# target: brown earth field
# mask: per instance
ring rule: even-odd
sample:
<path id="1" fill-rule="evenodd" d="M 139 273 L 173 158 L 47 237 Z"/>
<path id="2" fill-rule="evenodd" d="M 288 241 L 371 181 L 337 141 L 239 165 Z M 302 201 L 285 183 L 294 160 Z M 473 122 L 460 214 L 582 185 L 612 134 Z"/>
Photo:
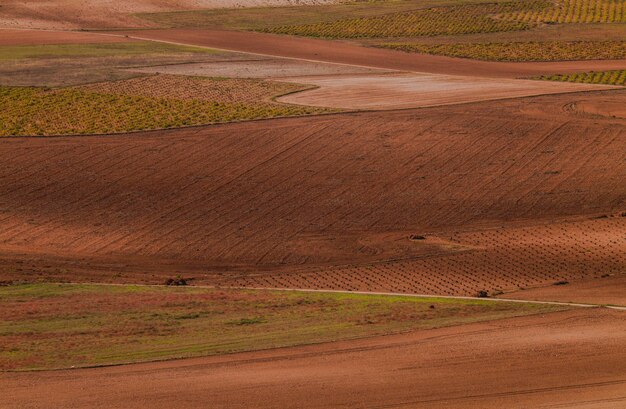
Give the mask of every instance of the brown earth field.
<path id="1" fill-rule="evenodd" d="M 626 91 L 606 90 L 477 102 L 417 109 L 344 113 L 124 134 L 71 137 L 14 137 L 0 139 L 0 285 L 37 281 L 160 284 L 179 275 L 192 285 L 376 292 L 511 298 L 626 306 L 626 120 L 621 109 Z M 0 372 L 0 408 L 329 408 L 549 408 L 620 409 L 626 406 L 626 316 L 623 310 L 569 307 L 566 311 L 361 339 L 202 358 L 98 368 L 31 372 Z M 551 63 L 490 63 L 369 48 L 349 43 L 252 33 L 199 30 L 148 30 L 122 33 L 143 38 L 328 63 L 349 64 L 396 70 L 505 79 L 568 72 L 626 68 L 625 60 Z M 24 13 L 34 25 L 51 23 L 44 6 L 40 14 Z M 69 24 L 85 24 L 81 15 Z M 571 85 L 537 82 L 542 86 Z"/>
<path id="2" fill-rule="evenodd" d="M 407 53 L 399 51 L 367 47 L 345 41 L 335 41 L 251 32 L 199 29 L 168 29 L 161 30 L 121 31 L 117 35 L 127 35 L 133 38 L 154 40 L 266 55 L 316 61 L 338 63 L 396 70 L 467 76 L 506 78 L 528 77 L 544 74 L 610 70 L 626 68 L 626 60 L 539 62 L 514 63 L 508 62 L 489 62 L 432 55 Z"/>
<path id="3" fill-rule="evenodd" d="M 603 305 L 626 306 L 626 275 L 622 274 L 618 274 L 612 275 L 608 274 L 603 277 L 592 279 L 582 280 L 572 283 L 565 284 L 568 288 L 565 289 L 558 285 L 529 289 L 506 294 L 506 298 L 526 300 L 544 300 L 562 302 L 570 302 L 585 303 Z"/>
<path id="4" fill-rule="evenodd" d="M 626 125 L 620 118 L 588 118 L 566 109 L 580 94 L 571 94 L 413 110 L 343 114 L 256 122 L 102 137 L 8 138 L 0 146 L 0 224 L 1 280 L 92 281 L 160 283 L 178 273 L 202 283 L 229 286 L 317 288 L 464 295 L 474 295 L 483 289 L 492 293 L 625 273 Z M 624 96 L 622 91 L 583 94 L 587 100 Z"/>
<path id="5" fill-rule="evenodd" d="M 0 385 L 3 391 L 3 409 L 124 407 L 128 408 L 206 408 L 209 402 L 211 408 L 325 408 L 329 407 L 370 408 L 481 408 L 552 408 L 617 409 L 626 406 L 626 315 L 622 312 L 595 308 L 569 311 L 366 339 L 205 358 L 115 367 L 27 373 L 0 373 Z"/>

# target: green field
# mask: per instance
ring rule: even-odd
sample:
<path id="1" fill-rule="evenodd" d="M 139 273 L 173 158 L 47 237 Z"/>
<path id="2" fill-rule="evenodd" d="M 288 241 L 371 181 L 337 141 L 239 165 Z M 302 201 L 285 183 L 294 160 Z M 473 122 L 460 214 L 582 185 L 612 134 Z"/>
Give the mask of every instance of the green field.
<path id="1" fill-rule="evenodd" d="M 5 107 L 0 112 L 0 136 L 37 136 L 117 133 L 142 130 L 171 128 L 236 121 L 324 113 L 333 110 L 275 103 L 271 100 L 273 96 L 308 88 L 300 85 L 240 79 L 236 80 L 183 78 L 173 80 L 165 75 L 79 87 L 61 88 L 15 87 L 0 86 L 0 106 Z"/>
<path id="2" fill-rule="evenodd" d="M 626 59 L 626 41 L 545 41 L 539 42 L 532 41 L 528 42 L 469 43 L 443 44 L 395 43 L 383 43 L 378 45 L 379 47 L 411 52 L 493 61 L 554 61 L 577 60 L 614 59 Z"/>
<path id="3" fill-rule="evenodd" d="M 212 289 L 185 287 L 147 287 L 127 285 L 107 285 L 33 284 L 0 287 L 0 369 L 15 370 L 76 367 L 125 363 L 228 353 L 298 345 L 432 328 L 561 310 L 563 307 L 487 301 L 344 294 Z"/>

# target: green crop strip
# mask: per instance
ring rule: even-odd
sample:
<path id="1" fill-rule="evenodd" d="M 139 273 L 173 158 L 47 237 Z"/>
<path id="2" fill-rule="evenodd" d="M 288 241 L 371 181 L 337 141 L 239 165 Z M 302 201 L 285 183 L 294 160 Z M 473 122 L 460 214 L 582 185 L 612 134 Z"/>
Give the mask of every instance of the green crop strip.
<path id="1" fill-rule="evenodd" d="M 532 314 L 559 311 L 567 308 L 545 305 L 449 299 L 347 294 L 185 288 L 100 285 L 34 284 L 0 287 L 0 369 L 15 370 L 62 368 L 125 363 L 210 355 L 315 343 L 432 328 Z"/>
<path id="2" fill-rule="evenodd" d="M 468 43 L 446 44 L 386 43 L 378 45 L 379 47 L 411 52 L 494 61 L 554 61 L 577 60 L 614 59 L 626 59 L 626 41 L 558 41 L 536 42 L 495 43 Z"/>
<path id="3" fill-rule="evenodd" d="M 56 89 L 27 87 L 0 87 L 0 136 L 35 136 L 89 134 L 105 134 L 154 129 L 172 128 L 215 123 L 331 112 L 331 110 L 275 103 L 270 100 L 272 92 L 283 93 L 304 88 L 296 84 L 281 84 L 275 86 L 271 83 L 252 80 L 238 80 L 229 82 L 207 79 L 187 79 L 171 81 L 169 76 L 162 80 L 158 76 L 145 79 L 138 79 L 92 86 Z M 207 89 L 219 91 L 212 93 L 201 93 Z"/>

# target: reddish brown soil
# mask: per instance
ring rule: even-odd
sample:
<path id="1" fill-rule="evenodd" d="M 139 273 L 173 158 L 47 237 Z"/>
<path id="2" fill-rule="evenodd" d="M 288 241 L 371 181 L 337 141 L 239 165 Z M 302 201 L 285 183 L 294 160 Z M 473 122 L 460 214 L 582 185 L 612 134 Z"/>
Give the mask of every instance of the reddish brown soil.
<path id="1" fill-rule="evenodd" d="M 131 37 L 210 47 L 276 56 L 355 65 L 388 69 L 456 75 L 492 77 L 526 77 L 542 74 L 565 73 L 582 71 L 620 69 L 626 69 L 626 60 L 610 61 L 587 61 L 519 63 L 489 62 L 429 55 L 413 54 L 390 50 L 365 47 L 348 42 L 334 41 L 260 33 L 212 30 L 169 29 L 167 30 L 148 30 L 123 32 Z"/>
<path id="2" fill-rule="evenodd" d="M 161 282 L 163 273 L 182 272 L 208 282 L 258 285 L 258 273 L 270 271 L 292 275 L 350 266 L 335 277 L 351 277 L 356 267 L 358 287 L 404 291 L 472 294 L 479 289 L 514 288 L 625 270 L 624 255 L 623 217 L 600 219 L 581 224 L 478 233 L 462 233 L 486 229 L 505 229 L 571 218 L 579 220 L 599 215 L 618 215 L 626 209 L 626 124 L 620 119 L 590 119 L 565 113 L 561 108 L 577 96 L 565 95 L 408 111 L 349 114 L 310 118 L 286 119 L 106 137 L 6 139 L 0 145 L 0 249 L 4 255 L 2 279 L 67 279 L 115 281 L 118 273 L 136 274 L 145 282 Z M 355 281 L 340 278 L 331 287 L 353 288 Z M 433 233 L 437 239 L 410 241 L 409 235 Z M 368 273 L 371 265 L 383 263 L 386 273 Z M 440 274 L 431 281 L 418 278 Z M 506 274 L 500 275 L 499 266 L 506 266 Z M 276 275 L 266 285 L 275 286 Z M 486 268 L 472 271 L 483 262 Z M 454 273 L 448 278 L 441 271 Z"/>
<path id="3" fill-rule="evenodd" d="M 566 284 L 549 286 L 532 289 L 506 294 L 506 298 L 522 299 L 527 300 L 542 300 L 566 302 L 572 302 L 596 304 L 603 304 L 621 306 L 626 306 L 626 274 L 618 274 L 612 275 L 606 274 L 596 278 L 573 282 Z"/>
<path id="4" fill-rule="evenodd" d="M 514 227 L 453 234 L 445 240 L 452 246 L 448 251 L 401 261 L 302 271 L 256 273 L 221 281 L 222 285 L 241 287 L 299 288 L 427 294 L 462 295 L 476 295 L 482 290 L 495 294 L 503 291 L 507 292 L 539 286 L 553 286 L 556 282 L 573 281 L 613 275 L 626 278 L 626 238 L 622 234 L 626 229 L 626 218 L 616 218 L 525 227 Z M 534 298 L 558 301 L 571 301 L 569 288 L 556 288 L 544 294 L 549 298 Z M 604 292 L 597 292 L 596 302 L 616 303 L 617 295 L 610 296 Z M 526 298 L 525 292 L 516 292 L 513 296 Z M 426 242 L 437 238 L 428 235 Z M 554 298 L 549 294 L 561 294 Z M 606 297 L 612 300 L 601 301 Z"/>
<path id="5" fill-rule="evenodd" d="M 0 46 L 38 45 L 55 44 L 71 44 L 94 43 L 111 43 L 129 41 L 129 39 L 120 36 L 116 37 L 110 36 L 104 36 L 96 34 L 80 32 L 58 31 L 27 30 L 13 29 L 0 29 Z"/>
<path id="6" fill-rule="evenodd" d="M 626 105 L 623 99 L 608 94 L 604 99 L 597 99 L 593 98 L 588 100 L 583 97 L 566 106 L 566 110 L 570 112 L 593 117 L 605 117 L 626 119 Z"/>
<path id="7" fill-rule="evenodd" d="M 584 309 L 541 316 L 535 316 L 353 341 L 198 359 L 120 367 L 37 373 L 0 373 L 0 387 L 3 392 L 3 408 L 73 408 L 77 407 L 172 408 L 206 408 L 209 401 L 211 408 L 274 408 L 387 407 L 431 409 L 436 408 L 620 408 L 626 406 L 626 316 L 622 312 L 596 309 Z"/>

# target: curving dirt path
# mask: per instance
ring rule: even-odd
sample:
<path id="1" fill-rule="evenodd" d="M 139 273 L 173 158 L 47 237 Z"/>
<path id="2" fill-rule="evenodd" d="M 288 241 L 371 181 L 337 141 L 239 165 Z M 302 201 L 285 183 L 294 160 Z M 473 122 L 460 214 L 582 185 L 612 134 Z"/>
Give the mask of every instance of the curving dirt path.
<path id="1" fill-rule="evenodd" d="M 251 32 L 197 29 L 168 29 L 166 30 L 149 30 L 116 32 L 115 35 L 127 35 L 134 38 L 200 46 L 280 57 L 353 65 L 396 70 L 442 74 L 500 78 L 513 78 L 534 76 L 540 74 L 563 73 L 582 71 L 620 69 L 626 69 L 626 60 L 604 61 L 538 62 L 521 63 L 499 62 L 488 62 L 431 55 L 406 53 L 398 51 L 366 47 L 344 41 L 335 41 Z"/>
<path id="2" fill-rule="evenodd" d="M 623 312 L 600 309 L 578 309 L 573 311 L 526 317 L 383 337 L 206 358 L 105 368 L 48 372 L 0 374 L 0 387 L 3 392 L 3 409 L 70 408 L 207 408 L 324 408 L 328 407 L 409 408 L 431 409 L 440 408 L 559 408 L 614 409 L 626 406 L 626 316 Z"/>

